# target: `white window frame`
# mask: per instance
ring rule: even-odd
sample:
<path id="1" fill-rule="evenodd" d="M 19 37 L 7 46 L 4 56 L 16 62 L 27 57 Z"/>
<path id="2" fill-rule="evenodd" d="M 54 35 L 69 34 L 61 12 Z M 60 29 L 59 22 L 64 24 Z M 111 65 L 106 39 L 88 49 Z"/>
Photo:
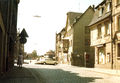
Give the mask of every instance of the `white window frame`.
<path id="1" fill-rule="evenodd" d="M 110 22 L 108 21 L 106 22 L 105 23 L 105 35 L 109 35 L 110 33 Z"/>
<path id="2" fill-rule="evenodd" d="M 99 10 L 99 17 L 103 15 L 104 9 L 102 6 Z"/>
<path id="3" fill-rule="evenodd" d="M 111 9 L 111 7 L 110 3 L 107 3 L 107 6 L 106 9 L 108 13 Z"/>

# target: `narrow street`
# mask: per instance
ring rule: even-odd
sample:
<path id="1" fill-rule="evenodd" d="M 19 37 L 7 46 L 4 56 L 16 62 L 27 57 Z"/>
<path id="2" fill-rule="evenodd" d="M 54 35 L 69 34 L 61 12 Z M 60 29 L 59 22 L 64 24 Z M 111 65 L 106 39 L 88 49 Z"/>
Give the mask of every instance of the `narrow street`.
<path id="1" fill-rule="evenodd" d="M 64 67 L 66 66 L 61 66 L 57 65 L 59 66 L 45 65 L 34 65 L 30 67 L 31 66 L 27 66 L 27 68 L 28 68 L 33 72 L 34 76 L 36 76 L 39 81 L 38 83 L 41 81 L 41 83 L 118 83 L 120 81 L 120 77 L 116 76 L 114 76 L 106 74 L 99 73 L 91 71 L 85 70 L 83 68 L 70 66 Z"/>
<path id="2" fill-rule="evenodd" d="M 0 81 L 0 83 L 119 83 L 120 79 L 120 76 L 115 76 L 107 74 L 100 73 L 88 70 L 81 67 L 70 66 L 60 65 L 55 65 L 57 66 L 51 65 L 41 65 L 27 64 L 23 64 L 24 68 L 20 69 L 16 67 L 16 69 L 14 69 L 14 71 L 9 72 L 6 77 L 1 80 L 3 81 Z"/>

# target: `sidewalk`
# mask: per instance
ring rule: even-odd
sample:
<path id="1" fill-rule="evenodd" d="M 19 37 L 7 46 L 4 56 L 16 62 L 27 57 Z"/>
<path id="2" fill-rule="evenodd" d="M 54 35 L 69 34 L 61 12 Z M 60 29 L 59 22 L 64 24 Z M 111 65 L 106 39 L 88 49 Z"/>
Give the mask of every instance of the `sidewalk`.
<path id="1" fill-rule="evenodd" d="M 80 69 L 78 68 L 82 69 L 81 68 L 88 71 L 92 71 L 105 74 L 116 76 L 120 76 L 120 70 L 114 70 L 110 69 L 98 68 L 88 68 L 75 66 L 64 64 L 58 64 L 59 66 L 64 67 L 70 67 Z"/>
<path id="2" fill-rule="evenodd" d="M 11 71 L 7 72 L 3 78 L 1 80 L 0 78 L 0 83 L 37 83 L 35 81 L 37 80 L 35 78 L 30 71 L 26 68 L 22 68 L 14 67 Z"/>
<path id="3" fill-rule="evenodd" d="M 120 76 L 120 70 L 107 69 L 97 68 L 84 68 L 90 71 L 94 71 L 100 73 L 102 73 L 115 76 Z"/>

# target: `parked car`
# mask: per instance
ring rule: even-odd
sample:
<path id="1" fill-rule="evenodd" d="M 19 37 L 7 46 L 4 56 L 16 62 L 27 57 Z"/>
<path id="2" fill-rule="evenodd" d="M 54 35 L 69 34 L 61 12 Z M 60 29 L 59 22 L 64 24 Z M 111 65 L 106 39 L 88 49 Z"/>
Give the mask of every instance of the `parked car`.
<path id="1" fill-rule="evenodd" d="M 36 64 L 46 64 L 53 65 L 57 65 L 59 63 L 57 61 L 51 58 L 47 58 L 40 60 L 35 63 Z"/>
<path id="2" fill-rule="evenodd" d="M 44 64 L 57 65 L 59 63 L 57 61 L 51 58 L 46 58 Z"/>
<path id="3" fill-rule="evenodd" d="M 45 63 L 45 59 L 39 59 L 41 60 L 36 60 L 38 61 L 34 64 L 44 64 Z"/>

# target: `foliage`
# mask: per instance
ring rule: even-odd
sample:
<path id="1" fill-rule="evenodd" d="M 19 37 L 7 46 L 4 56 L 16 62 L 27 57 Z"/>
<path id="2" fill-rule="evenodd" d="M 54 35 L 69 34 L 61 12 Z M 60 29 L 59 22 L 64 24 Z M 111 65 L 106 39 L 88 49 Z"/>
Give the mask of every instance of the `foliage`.
<path id="1" fill-rule="evenodd" d="M 35 50 L 33 50 L 32 55 L 33 60 L 34 59 L 38 57 L 37 55 L 37 51 Z"/>

